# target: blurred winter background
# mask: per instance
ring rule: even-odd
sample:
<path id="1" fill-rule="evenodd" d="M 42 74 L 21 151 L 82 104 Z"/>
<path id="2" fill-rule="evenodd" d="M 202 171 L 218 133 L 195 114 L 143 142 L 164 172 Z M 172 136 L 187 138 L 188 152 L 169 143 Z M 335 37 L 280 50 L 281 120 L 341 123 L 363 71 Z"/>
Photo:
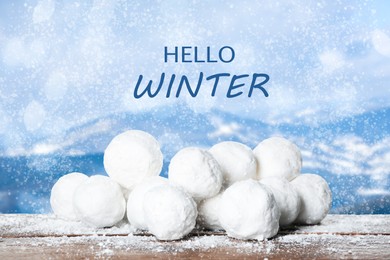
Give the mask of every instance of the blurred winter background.
<path id="1" fill-rule="evenodd" d="M 150 132 L 161 142 L 165 162 L 162 174 L 166 176 L 169 159 L 181 148 L 192 145 L 207 147 L 224 140 L 240 141 L 254 148 L 259 141 L 273 135 L 282 135 L 295 142 L 301 148 L 303 156 L 303 171 L 321 174 L 330 184 L 334 196 L 332 213 L 390 213 L 390 5 L 387 1 L 113 1 L 0 1 L 0 213 L 50 213 L 49 198 L 51 186 L 61 176 L 74 170 L 89 174 L 104 173 L 102 162 L 104 149 L 114 135 L 128 129 L 141 129 Z M 153 99 L 148 98 L 134 99 L 133 92 L 138 75 L 143 74 L 146 79 L 159 79 L 162 72 L 188 75 L 195 83 L 199 70 L 208 75 L 219 72 L 237 74 L 268 73 L 271 81 L 265 86 L 270 95 L 267 99 L 257 91 L 250 99 L 244 95 L 233 99 L 226 99 L 227 81 L 222 81 L 215 98 L 210 96 L 211 86 L 204 85 L 195 99 L 184 93 L 180 98 L 165 98 L 164 93 Z M 182 45 L 218 48 L 225 45 L 233 46 L 237 54 L 234 62 L 227 64 L 176 64 L 163 62 L 163 47 Z"/>

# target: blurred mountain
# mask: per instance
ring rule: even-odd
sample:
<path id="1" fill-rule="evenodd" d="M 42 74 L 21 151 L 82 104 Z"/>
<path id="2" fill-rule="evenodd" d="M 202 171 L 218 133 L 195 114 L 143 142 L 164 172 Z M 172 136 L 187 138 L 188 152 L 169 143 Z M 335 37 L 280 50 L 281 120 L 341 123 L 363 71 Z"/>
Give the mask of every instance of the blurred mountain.
<path id="1" fill-rule="evenodd" d="M 351 135 L 360 137 L 369 143 L 374 143 L 390 135 L 390 108 L 369 112 L 353 117 L 348 117 L 338 121 L 322 124 L 318 122 L 312 125 L 277 124 L 273 125 L 266 124 L 261 121 L 261 112 L 258 120 L 244 118 L 221 111 L 215 110 L 205 113 L 198 113 L 185 106 L 168 106 L 142 113 L 135 113 L 123 112 L 96 119 L 53 136 L 46 137 L 37 141 L 20 153 L 25 155 L 34 154 L 50 154 L 54 153 L 69 154 L 85 154 L 102 152 L 114 136 L 129 129 L 137 129 L 147 131 L 156 137 L 169 155 L 185 146 L 193 145 L 206 147 L 223 140 L 230 140 L 239 141 L 253 147 L 260 141 L 272 135 L 281 135 L 290 138 L 299 143 L 304 139 L 305 144 L 321 141 L 330 141 L 340 136 Z"/>
<path id="2" fill-rule="evenodd" d="M 198 113 L 184 106 L 162 108 L 140 114 L 120 113 L 97 119 L 67 130 L 62 134 L 40 139 L 29 147 L 17 153 L 5 154 L 0 159 L 0 212 L 50 212 L 49 200 L 50 190 L 55 181 L 61 176 L 72 171 L 79 171 L 88 174 L 104 174 L 103 159 L 104 149 L 115 135 L 130 129 L 139 129 L 149 132 L 159 140 L 164 156 L 164 167 L 161 175 L 166 176 L 170 159 L 180 149 L 189 146 L 209 147 L 218 142 L 228 140 L 243 142 L 253 148 L 262 140 L 273 135 L 281 135 L 293 141 L 300 147 L 303 157 L 303 172 L 318 173 L 327 180 L 333 193 L 333 202 L 332 213 L 390 213 L 389 190 L 390 126 L 390 109 L 379 110 L 333 122 L 311 126 L 288 124 L 272 125 L 263 123 L 259 112 L 259 120 L 249 119 L 214 110 L 207 113 Z"/>

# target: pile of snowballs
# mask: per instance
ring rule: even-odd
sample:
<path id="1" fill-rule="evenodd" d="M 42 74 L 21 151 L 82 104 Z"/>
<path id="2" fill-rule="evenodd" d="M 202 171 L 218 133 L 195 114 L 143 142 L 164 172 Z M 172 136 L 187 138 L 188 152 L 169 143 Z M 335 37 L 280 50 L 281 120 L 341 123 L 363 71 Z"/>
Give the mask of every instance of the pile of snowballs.
<path id="1" fill-rule="evenodd" d="M 229 141 L 216 144 L 208 150 L 192 147 L 181 149 L 170 161 L 167 179 L 159 176 L 163 163 L 163 156 L 158 143 L 152 135 L 138 130 L 131 130 L 120 134 L 111 141 L 104 153 L 104 166 L 109 177 L 98 175 L 89 177 L 81 173 L 70 173 L 60 178 L 52 188 L 50 201 L 53 211 L 58 217 L 70 220 L 77 220 L 96 228 L 110 227 L 125 219 L 135 228 L 148 231 L 161 240 L 174 240 L 181 239 L 192 231 L 197 224 L 199 228 L 215 230 L 225 230 L 228 236 L 240 239 L 251 239 L 262 240 L 275 236 L 281 226 L 287 226 L 291 224 L 317 224 L 327 215 L 331 204 L 331 193 L 327 182 L 317 174 L 300 174 L 302 164 L 301 153 L 296 145 L 282 137 L 272 137 L 259 143 L 253 151 L 244 144 Z"/>

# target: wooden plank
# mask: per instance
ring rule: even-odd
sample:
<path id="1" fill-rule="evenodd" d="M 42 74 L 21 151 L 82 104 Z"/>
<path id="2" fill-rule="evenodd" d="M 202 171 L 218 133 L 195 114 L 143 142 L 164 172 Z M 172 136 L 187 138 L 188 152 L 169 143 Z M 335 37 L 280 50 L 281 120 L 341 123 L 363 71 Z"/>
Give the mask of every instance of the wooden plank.
<path id="1" fill-rule="evenodd" d="M 323 259 L 346 258 L 375 259 L 390 259 L 390 215 L 365 215 L 361 216 L 349 215 L 329 215 L 320 225 L 292 227 L 281 231 L 275 238 L 265 241 L 245 241 L 229 238 L 222 232 L 194 232 L 183 240 L 166 242 L 156 240 L 153 236 L 138 232 L 128 235 L 132 228 L 124 223 L 116 227 L 105 229 L 91 229 L 77 222 L 69 222 L 57 219 L 54 215 L 0 215 L 0 259 L 20 259 L 65 258 L 74 259 L 97 258 L 106 258 L 125 259 L 130 257 L 142 259 L 159 258 L 215 258 L 232 259 L 236 258 L 259 259 L 267 258 L 274 259 L 287 259 L 318 258 Z"/>
<path id="2" fill-rule="evenodd" d="M 222 259 L 242 257 L 249 258 L 275 258 L 279 259 L 326 258 L 390 259 L 389 236 L 377 236 L 373 235 L 361 236 L 321 235 L 280 235 L 274 239 L 262 242 L 236 240 L 223 236 L 213 237 L 205 236 L 188 238 L 184 240 L 172 242 L 161 242 L 149 237 L 109 237 L 98 236 L 30 238 L 13 238 L 3 239 L 0 243 L 0 259 L 26 258 L 30 259 L 55 258 L 96 258 L 101 257 L 108 258 L 112 257 L 119 258 L 137 257 L 141 259 L 157 258 L 180 258 L 184 257 L 195 258 L 201 257 Z"/>

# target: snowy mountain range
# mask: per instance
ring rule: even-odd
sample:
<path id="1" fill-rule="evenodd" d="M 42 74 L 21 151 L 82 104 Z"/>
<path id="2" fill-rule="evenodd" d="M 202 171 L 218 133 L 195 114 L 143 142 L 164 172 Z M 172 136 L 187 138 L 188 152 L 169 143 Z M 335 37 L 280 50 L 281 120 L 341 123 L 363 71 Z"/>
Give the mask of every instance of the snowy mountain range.
<path id="1" fill-rule="evenodd" d="M 220 141 L 227 140 L 239 141 L 253 147 L 262 140 L 273 135 L 280 135 L 292 139 L 302 148 L 327 149 L 322 145 L 347 146 L 351 144 L 343 144 L 341 139 L 346 138 L 352 143 L 361 142 L 368 146 L 384 143 L 390 134 L 389 120 L 390 116 L 390 108 L 369 112 L 335 121 L 310 126 L 306 125 L 282 124 L 274 125 L 263 123 L 259 115 L 259 120 L 246 118 L 216 110 L 212 110 L 206 113 L 198 113 L 185 106 L 168 106 L 141 113 L 134 113 L 126 112 L 113 114 L 105 117 L 95 119 L 57 134 L 43 137 L 32 141 L 27 147 L 12 149 L 3 148 L 2 155 L 7 156 L 30 155 L 42 155 L 56 153 L 71 155 L 97 153 L 103 152 L 110 140 L 116 135 L 128 129 L 138 129 L 146 131 L 153 135 L 160 141 L 162 148 L 169 155 L 185 146 L 192 145 L 206 147 Z"/>
<path id="2" fill-rule="evenodd" d="M 139 129 L 149 132 L 159 140 L 164 156 L 164 167 L 162 175 L 167 176 L 167 166 L 171 157 L 180 149 L 189 146 L 196 146 L 207 148 L 218 142 L 228 140 L 239 141 L 253 148 L 262 140 L 274 135 L 283 136 L 293 141 L 300 147 L 303 158 L 303 172 L 311 172 L 321 174 L 330 184 L 333 194 L 333 212 L 347 213 L 352 212 L 365 213 L 390 212 L 390 129 L 389 125 L 390 109 L 379 110 L 316 126 L 287 124 L 273 125 L 263 123 L 259 120 L 244 118 L 224 112 L 214 110 L 207 113 L 197 113 L 185 106 L 167 106 L 157 110 L 141 113 L 119 113 L 96 119 L 58 134 L 36 140 L 27 148 L 2 151 L 0 168 L 1 198 L 0 212 L 10 211 L 11 205 L 18 204 L 16 211 L 45 212 L 49 210 L 47 197 L 52 185 L 58 177 L 71 171 L 81 171 L 89 174 L 104 173 L 102 162 L 104 149 L 115 135 L 129 129 Z M 19 196 L 14 196 L 19 192 Z"/>

